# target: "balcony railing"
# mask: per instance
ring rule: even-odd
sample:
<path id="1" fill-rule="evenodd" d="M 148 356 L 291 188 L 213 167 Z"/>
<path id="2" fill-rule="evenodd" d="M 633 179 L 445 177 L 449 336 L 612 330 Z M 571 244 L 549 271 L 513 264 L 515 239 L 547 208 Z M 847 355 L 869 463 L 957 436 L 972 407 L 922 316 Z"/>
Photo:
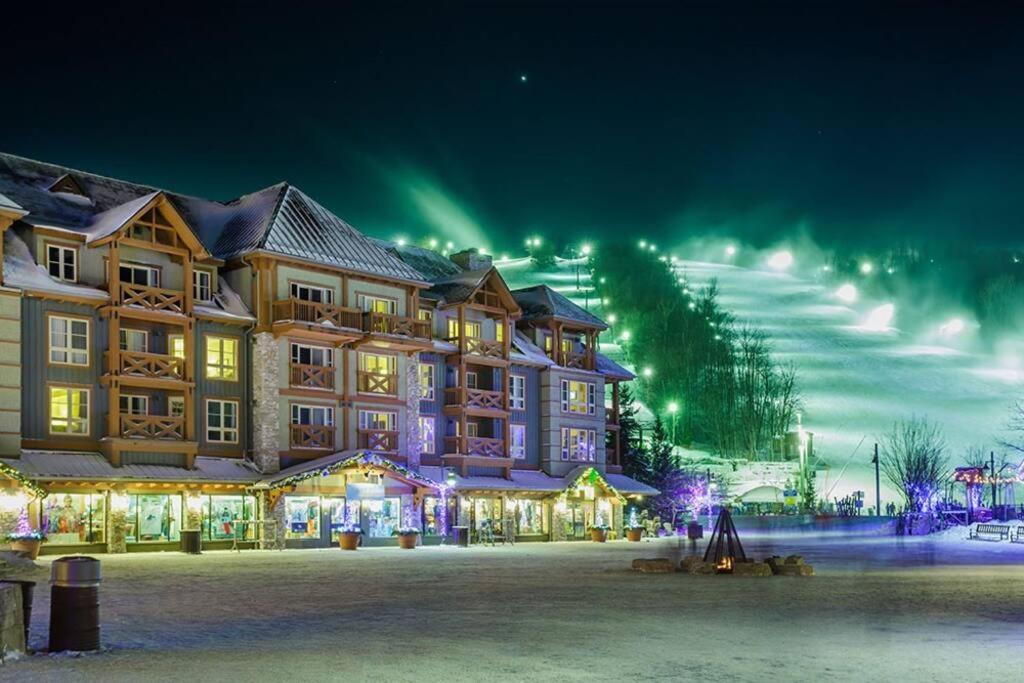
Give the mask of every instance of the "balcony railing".
<path id="1" fill-rule="evenodd" d="M 290 424 L 290 445 L 295 448 L 334 449 L 336 427 L 332 425 L 316 425 Z"/>
<path id="2" fill-rule="evenodd" d="M 126 438 L 172 440 L 182 440 L 184 436 L 184 418 L 167 416 L 120 414 L 121 435 Z"/>
<path id="3" fill-rule="evenodd" d="M 589 369 L 589 356 L 586 352 L 568 351 L 562 350 L 559 363 L 562 367 L 580 369 Z"/>
<path id="4" fill-rule="evenodd" d="M 462 406 L 468 408 L 487 410 L 504 410 L 504 396 L 501 392 L 479 389 L 465 389 L 465 396 L 459 387 L 445 389 L 445 406 Z"/>
<path id="5" fill-rule="evenodd" d="M 466 353 L 491 358 L 501 359 L 505 358 L 504 346 L 503 342 L 494 340 L 486 340 L 475 337 L 466 337 Z M 450 337 L 446 340 L 455 345 L 460 345 L 460 337 Z"/>
<path id="6" fill-rule="evenodd" d="M 361 393 L 367 393 L 393 396 L 397 395 L 398 378 L 397 374 L 381 374 L 362 371 L 357 371 L 357 391 Z"/>
<path id="7" fill-rule="evenodd" d="M 292 363 L 290 367 L 290 386 L 297 387 L 319 389 L 335 389 L 335 367 Z"/>
<path id="8" fill-rule="evenodd" d="M 372 451 L 383 452 L 396 452 L 398 449 L 398 440 L 399 432 L 386 430 L 362 429 L 357 429 L 357 436 L 358 448 Z"/>
<path id="9" fill-rule="evenodd" d="M 466 443 L 463 450 L 460 437 L 446 437 L 445 442 L 447 451 L 454 454 L 470 455 L 482 457 L 490 457 L 501 458 L 505 457 L 504 450 L 504 441 L 501 439 L 482 437 L 466 437 Z"/>
<path id="10" fill-rule="evenodd" d="M 362 312 L 357 309 L 341 307 L 331 304 L 308 301 L 295 298 L 288 299 L 274 302 L 272 314 L 275 322 L 286 321 L 306 322 L 342 328 L 361 329 Z"/>
<path id="11" fill-rule="evenodd" d="M 606 407 L 605 410 L 606 420 L 606 424 L 611 425 L 618 425 L 619 421 L 619 413 L 615 408 Z"/>
<path id="12" fill-rule="evenodd" d="M 613 438 L 606 439 L 605 460 L 607 466 L 617 466 L 621 465 L 618 449 L 619 440 L 616 433 Z"/>
<path id="13" fill-rule="evenodd" d="M 413 318 L 374 312 L 365 312 L 363 319 L 363 331 L 371 333 L 386 334 L 417 338 L 429 339 L 431 335 L 430 322 Z"/>
<path id="14" fill-rule="evenodd" d="M 116 370 L 122 374 L 158 379 L 185 380 L 185 364 L 184 359 L 171 355 L 121 350 L 118 355 L 119 361 Z"/>
<path id="15" fill-rule="evenodd" d="M 137 306 L 148 310 L 175 313 L 184 313 L 184 293 L 179 291 L 139 285 L 121 283 L 122 304 L 126 306 Z"/>

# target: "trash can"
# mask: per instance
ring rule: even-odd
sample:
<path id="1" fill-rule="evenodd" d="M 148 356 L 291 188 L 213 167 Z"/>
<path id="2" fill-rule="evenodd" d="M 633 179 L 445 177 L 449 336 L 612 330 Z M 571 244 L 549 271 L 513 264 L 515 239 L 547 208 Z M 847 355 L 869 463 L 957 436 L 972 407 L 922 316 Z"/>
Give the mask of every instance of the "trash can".
<path id="1" fill-rule="evenodd" d="M 451 534 L 453 542 L 457 547 L 468 547 L 469 543 L 469 527 L 463 526 L 453 526 L 451 529 Z"/>
<path id="2" fill-rule="evenodd" d="M 83 556 L 70 556 L 57 559 L 52 563 L 49 644 L 49 652 L 98 650 L 100 646 L 100 630 L 98 592 L 100 581 L 100 562 L 94 558 Z"/>
<path id="3" fill-rule="evenodd" d="M 193 554 L 201 554 L 201 535 L 199 530 L 182 530 L 180 533 L 181 540 L 180 540 L 182 552 Z"/>
<path id="4" fill-rule="evenodd" d="M 703 539 L 703 528 L 701 524 L 695 521 L 690 521 L 687 526 L 687 535 L 689 540 Z"/>
<path id="5" fill-rule="evenodd" d="M 28 650 L 30 623 L 32 611 L 32 606 L 34 593 L 35 581 L 10 579 L 6 579 L 0 582 L 0 583 L 15 584 L 20 586 L 22 606 L 23 608 L 24 630 L 26 651 Z"/>

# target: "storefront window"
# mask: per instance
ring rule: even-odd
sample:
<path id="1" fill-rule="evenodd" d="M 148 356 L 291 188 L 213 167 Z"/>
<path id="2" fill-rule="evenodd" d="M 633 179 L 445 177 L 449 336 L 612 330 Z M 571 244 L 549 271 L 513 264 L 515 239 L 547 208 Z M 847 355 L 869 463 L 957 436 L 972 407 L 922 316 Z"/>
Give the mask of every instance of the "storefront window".
<path id="1" fill-rule="evenodd" d="M 320 535 L 320 504 L 319 497 L 297 497 L 287 496 L 286 502 L 287 528 L 286 539 L 318 539 Z"/>
<path id="2" fill-rule="evenodd" d="M 245 496 L 211 495 L 203 497 L 202 509 L 203 513 L 202 526 L 204 539 L 213 541 L 224 540 L 233 540 L 237 534 L 238 540 L 255 540 L 255 527 L 252 523 L 255 519 L 255 499 Z"/>
<path id="3" fill-rule="evenodd" d="M 47 542 L 51 545 L 63 545 L 93 543 L 102 543 L 105 539 L 105 495 L 98 494 L 51 493 L 44 501 L 42 528 L 47 535 Z"/>
<path id="4" fill-rule="evenodd" d="M 545 532 L 544 507 L 543 501 L 520 499 L 509 502 L 513 506 L 513 516 L 516 521 L 516 534 L 541 534 Z"/>
<path id="5" fill-rule="evenodd" d="M 381 499 L 365 500 L 363 510 L 367 517 L 369 537 L 390 537 L 401 524 L 401 508 L 400 497 L 388 497 Z"/>
<path id="6" fill-rule="evenodd" d="M 134 495 L 129 495 L 127 519 L 126 542 L 156 542 L 179 541 L 182 515 L 181 496 L 177 494 L 169 495 Z"/>
<path id="7" fill-rule="evenodd" d="M 502 500 L 499 498 L 475 498 L 473 501 L 473 521 L 475 530 L 479 533 L 486 530 L 489 525 L 494 534 L 499 535 L 502 533 L 502 526 L 503 522 L 502 513 Z"/>
<path id="8" fill-rule="evenodd" d="M 450 511 L 446 516 L 442 508 L 442 498 L 434 496 L 425 496 L 423 504 L 423 525 L 424 533 L 428 535 L 441 535 L 447 531 L 440 526 L 447 520 L 447 524 L 450 525 L 455 513 Z"/>
<path id="9" fill-rule="evenodd" d="M 330 530 L 332 543 L 338 540 L 342 528 L 348 526 L 360 526 L 360 505 L 358 501 L 346 503 L 345 497 L 337 497 L 335 498 L 324 498 L 324 504 L 328 507 L 330 514 Z"/>

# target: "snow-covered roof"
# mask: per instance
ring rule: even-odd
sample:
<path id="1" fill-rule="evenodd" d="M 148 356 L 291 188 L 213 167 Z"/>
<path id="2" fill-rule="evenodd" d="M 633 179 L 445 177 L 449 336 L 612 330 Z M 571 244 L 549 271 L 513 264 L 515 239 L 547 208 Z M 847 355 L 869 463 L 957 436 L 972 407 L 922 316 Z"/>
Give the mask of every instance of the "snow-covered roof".
<path id="1" fill-rule="evenodd" d="M 453 488 L 457 491 L 462 490 L 516 491 L 546 493 L 559 493 L 576 481 L 582 472 L 587 470 L 591 466 L 582 466 L 575 469 L 564 477 L 553 477 L 539 470 L 511 470 L 511 479 L 495 476 L 456 476 Z M 625 475 L 617 474 L 602 474 L 603 478 L 620 493 L 629 494 L 653 495 L 659 493 L 654 489 Z M 424 466 L 419 469 L 423 475 L 436 481 L 446 481 L 448 475 L 444 468 L 436 466 Z"/>
<path id="2" fill-rule="evenodd" d="M 512 361 L 549 367 L 555 364 L 547 355 L 544 351 L 532 343 L 522 332 L 516 331 L 515 335 L 512 340 L 513 352 L 509 355 Z"/>
<path id="3" fill-rule="evenodd" d="M 20 289 L 94 299 L 98 302 L 108 301 L 109 296 L 108 292 L 86 285 L 66 282 L 51 277 L 45 267 L 36 263 L 24 241 L 12 230 L 4 232 L 3 272 L 5 285 Z"/>
<path id="4" fill-rule="evenodd" d="M 196 314 L 208 317 L 234 321 L 254 322 L 255 318 L 245 305 L 241 298 L 227 283 L 224 278 L 218 278 L 218 289 L 211 303 L 204 303 L 196 302 L 193 307 Z"/>
<path id="5" fill-rule="evenodd" d="M 461 271 L 460 267 L 448 258 L 433 250 L 413 245 L 400 245 L 394 242 L 373 238 L 376 243 L 415 269 L 427 279 L 432 281 L 457 274 Z"/>
<path id="6" fill-rule="evenodd" d="M 82 232 L 87 236 L 87 242 L 92 242 L 117 232 L 123 227 L 150 202 L 159 195 L 160 191 L 154 191 L 95 215 L 89 225 Z"/>
<path id="7" fill-rule="evenodd" d="M 633 495 L 656 495 L 660 492 L 652 487 L 622 474 L 605 473 L 604 477 L 608 483 L 621 493 Z"/>
<path id="8" fill-rule="evenodd" d="M 602 374 L 614 378 L 628 381 L 636 378 L 635 374 L 625 368 L 601 353 L 596 353 L 596 371 Z"/>
<path id="9" fill-rule="evenodd" d="M 607 325 L 599 318 L 570 300 L 547 285 L 541 284 L 532 287 L 514 290 L 512 294 L 523 310 L 522 320 L 527 321 L 535 319 L 552 318 L 575 322 L 584 325 L 601 329 L 607 329 Z"/>
<path id="10" fill-rule="evenodd" d="M 98 480 L 192 482 L 213 481 L 217 482 L 253 484 L 260 476 L 242 459 L 201 456 L 195 457 L 195 469 L 190 470 L 167 465 L 131 464 L 115 467 L 102 455 L 98 453 L 23 450 L 20 458 L 0 460 L 33 480 Z"/>
<path id="11" fill-rule="evenodd" d="M 19 213 L 23 213 L 25 211 L 18 204 L 1 193 L 0 194 L 0 209 L 3 209 Z"/>

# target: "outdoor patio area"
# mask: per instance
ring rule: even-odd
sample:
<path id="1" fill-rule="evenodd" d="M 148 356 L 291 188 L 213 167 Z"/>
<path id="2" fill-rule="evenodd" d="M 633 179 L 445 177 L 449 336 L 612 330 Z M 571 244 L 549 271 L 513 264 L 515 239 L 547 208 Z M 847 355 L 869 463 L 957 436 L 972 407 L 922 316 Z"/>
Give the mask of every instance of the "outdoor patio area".
<path id="1" fill-rule="evenodd" d="M 348 553 L 336 549 L 204 554 L 156 553 L 101 557 L 104 577 L 101 593 L 104 652 L 79 657 L 36 655 L 0 667 L 0 678 L 11 680 L 135 680 L 167 674 L 198 680 L 249 680 L 262 678 L 412 681 L 435 680 L 767 680 L 863 680 L 865 671 L 887 680 L 991 680 L 1006 676 L 1008 662 L 999 652 L 1018 647 L 1024 630 L 1023 546 L 931 538 L 846 538 L 795 535 L 746 536 L 748 556 L 802 552 L 817 570 L 814 578 L 755 578 L 633 574 L 628 568 L 633 557 L 682 556 L 687 543 L 667 538 L 640 544 L 555 543 L 473 548 L 365 549 Z M 40 583 L 30 644 L 45 648 L 49 605 L 48 586 Z M 43 583 L 48 578 L 49 561 L 44 558 L 34 576 Z"/>

